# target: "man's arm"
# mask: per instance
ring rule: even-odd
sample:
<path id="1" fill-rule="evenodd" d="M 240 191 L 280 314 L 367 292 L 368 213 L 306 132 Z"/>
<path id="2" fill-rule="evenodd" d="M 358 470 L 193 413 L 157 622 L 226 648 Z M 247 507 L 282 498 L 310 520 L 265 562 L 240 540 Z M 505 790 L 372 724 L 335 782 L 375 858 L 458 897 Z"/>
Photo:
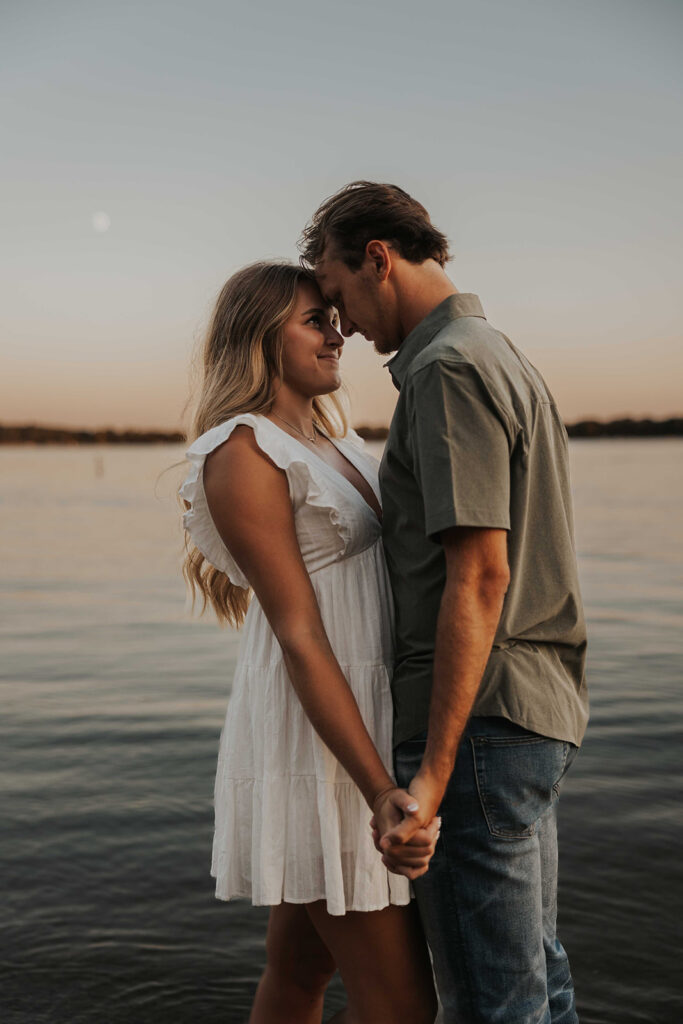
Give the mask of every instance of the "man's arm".
<path id="1" fill-rule="evenodd" d="M 421 809 L 414 819 L 402 821 L 379 840 L 388 867 L 397 867 L 401 862 L 404 851 L 397 848 L 407 843 L 420 826 L 431 820 L 436 814 L 454 766 L 457 751 L 472 708 L 493 643 L 509 580 L 507 553 L 507 531 L 503 529 L 452 527 L 440 534 L 446 562 L 446 582 L 438 614 L 434 660 L 434 672 L 426 748 L 421 767 L 409 787 Z"/>

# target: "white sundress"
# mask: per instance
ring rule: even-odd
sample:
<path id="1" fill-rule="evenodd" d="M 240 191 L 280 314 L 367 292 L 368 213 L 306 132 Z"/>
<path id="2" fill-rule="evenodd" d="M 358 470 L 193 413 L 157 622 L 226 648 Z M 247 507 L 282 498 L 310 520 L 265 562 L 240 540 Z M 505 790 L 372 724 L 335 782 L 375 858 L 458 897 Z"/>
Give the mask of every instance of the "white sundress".
<path id="1" fill-rule="evenodd" d="M 215 787 L 215 829 L 212 863 L 217 898 L 249 897 L 256 906 L 324 900 L 331 915 L 410 903 L 409 880 L 388 872 L 373 845 L 369 827 L 371 813 L 358 787 L 313 729 L 290 682 L 279 644 L 254 596 L 244 623 L 232 691 L 221 737 Z M 392 777 L 392 707 L 390 681 L 393 659 L 393 606 L 377 516 L 352 484 L 314 452 L 263 416 L 243 413 L 201 435 L 187 451 L 192 469 L 179 493 L 190 505 L 183 522 L 201 553 L 236 584 L 245 588 L 249 584 L 220 538 L 207 507 L 202 480 L 205 457 L 229 438 L 237 424 L 252 427 L 258 445 L 287 475 L 299 545 L 312 582 L 329 640 L 382 760 Z M 363 441 L 352 431 L 343 439 L 332 439 L 340 452 L 361 473 L 379 498 L 376 461 L 362 451 Z"/>

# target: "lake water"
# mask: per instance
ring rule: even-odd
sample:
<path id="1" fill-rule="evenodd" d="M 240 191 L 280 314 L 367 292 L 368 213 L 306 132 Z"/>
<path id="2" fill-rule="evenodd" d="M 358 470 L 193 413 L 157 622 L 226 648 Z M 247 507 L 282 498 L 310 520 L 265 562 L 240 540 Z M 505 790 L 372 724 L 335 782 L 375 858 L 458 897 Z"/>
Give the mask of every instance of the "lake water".
<path id="1" fill-rule="evenodd" d="M 1 633 L 3 839 L 0 849 L 2 944 L 0 951 L 0 1019 L 11 1024 L 243 1024 L 262 965 L 266 911 L 215 900 L 209 871 L 215 757 L 236 653 L 236 634 L 189 615 L 179 574 L 182 540 L 174 491 L 183 470 L 158 475 L 181 456 L 180 449 L 164 447 L 50 448 L 0 448 L 2 516 Z M 583 749 L 568 778 L 561 804 L 561 934 L 572 961 L 582 1024 L 679 1024 L 683 1019 L 681 952 L 683 724 L 683 440 L 575 441 L 571 446 L 580 567 L 590 631 L 591 724 Z M 326 1000 L 329 1013 L 344 1004 L 342 985 L 335 981 Z"/>

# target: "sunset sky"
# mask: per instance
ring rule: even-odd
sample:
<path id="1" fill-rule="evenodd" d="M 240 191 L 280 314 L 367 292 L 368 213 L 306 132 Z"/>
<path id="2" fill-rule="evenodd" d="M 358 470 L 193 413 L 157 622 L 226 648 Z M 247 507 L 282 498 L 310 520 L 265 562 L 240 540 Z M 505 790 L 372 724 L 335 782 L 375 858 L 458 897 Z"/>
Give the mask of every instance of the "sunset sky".
<path id="1" fill-rule="evenodd" d="M 567 420 L 625 414 L 665 416 L 683 412 L 680 277 L 683 266 L 683 4 L 678 0 L 422 0 L 253 2 L 36 0 L 4 3 L 0 17 L 3 144 L 0 422 L 174 428 L 182 424 L 190 356 L 222 282 L 240 265 L 262 257 L 296 258 L 296 239 L 318 203 L 346 182 L 360 177 L 398 183 L 422 201 L 453 244 L 452 279 L 460 290 L 478 292 L 490 321 L 511 337 L 543 372 Z M 387 372 L 364 338 L 349 339 L 344 358 L 356 423 L 387 423 L 395 397 Z"/>

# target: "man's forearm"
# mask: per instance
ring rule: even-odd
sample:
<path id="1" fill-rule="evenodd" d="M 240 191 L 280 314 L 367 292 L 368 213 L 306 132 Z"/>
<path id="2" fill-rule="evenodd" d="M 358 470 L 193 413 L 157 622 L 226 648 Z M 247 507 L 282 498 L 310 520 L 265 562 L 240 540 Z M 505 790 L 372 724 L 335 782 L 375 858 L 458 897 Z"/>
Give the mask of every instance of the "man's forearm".
<path id="1" fill-rule="evenodd" d="M 384 837 L 385 847 L 408 843 L 418 824 L 428 822 L 437 812 L 453 769 L 458 748 L 473 705 L 494 640 L 510 576 L 507 558 L 507 532 L 501 528 L 453 527 L 441 535 L 446 563 L 446 580 L 437 620 L 434 660 L 434 670 L 426 747 L 421 766 L 408 788 L 419 805 L 419 814 L 412 823 L 403 822 Z"/>
<path id="2" fill-rule="evenodd" d="M 504 578 L 475 577 L 446 583 L 438 615 L 434 660 L 434 673 L 430 707 L 427 743 L 421 771 L 428 773 L 444 790 L 453 768 L 459 744 L 473 706 L 494 639 L 502 608 L 507 583 Z"/>

